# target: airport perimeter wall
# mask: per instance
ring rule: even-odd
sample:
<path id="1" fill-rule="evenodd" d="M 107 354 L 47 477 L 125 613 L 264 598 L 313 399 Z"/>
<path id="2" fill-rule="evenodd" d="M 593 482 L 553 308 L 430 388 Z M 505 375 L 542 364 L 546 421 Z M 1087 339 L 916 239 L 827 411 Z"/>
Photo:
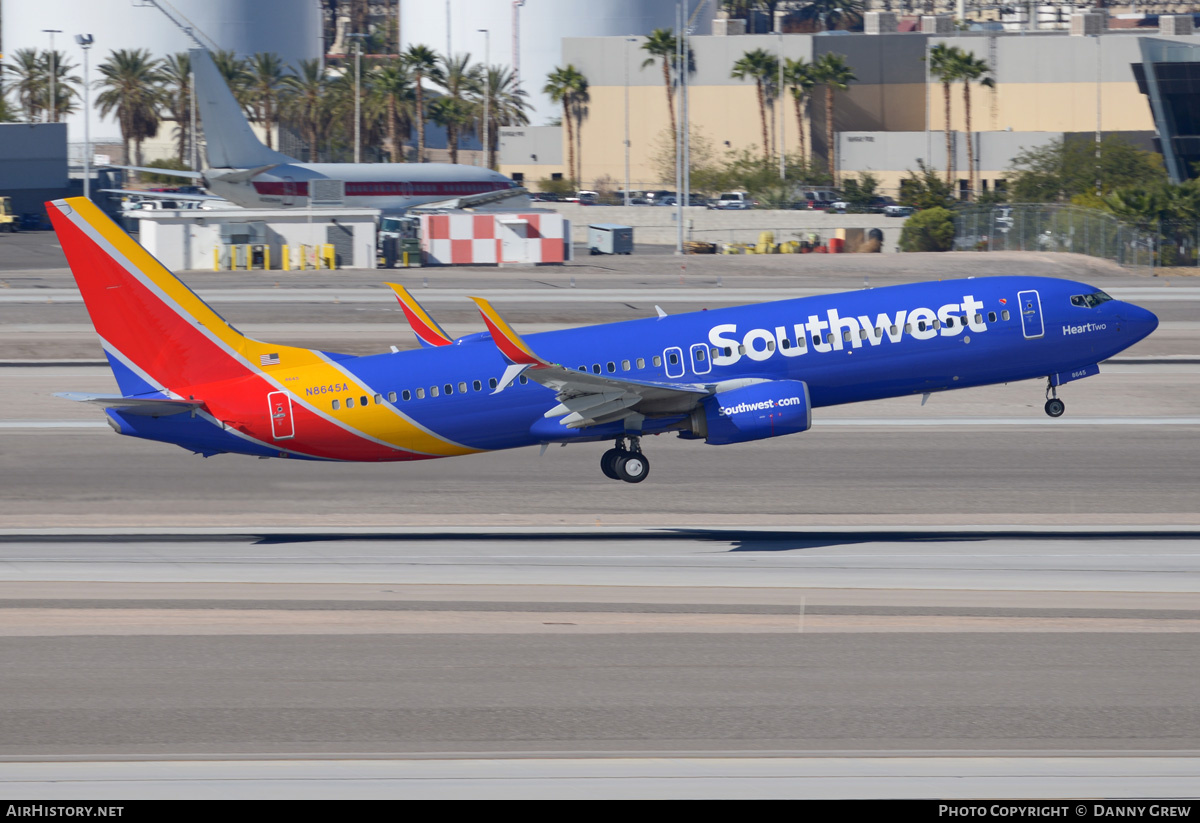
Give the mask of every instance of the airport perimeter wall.
<path id="1" fill-rule="evenodd" d="M 775 231 L 775 242 L 806 238 L 815 232 L 824 240 L 831 238 L 837 228 L 882 229 L 884 236 L 883 252 L 897 251 L 901 229 L 906 220 L 877 214 L 832 214 L 821 211 L 752 209 L 743 211 L 720 210 L 693 207 L 684 209 L 685 231 L 684 239 L 718 243 L 732 242 L 755 243 L 762 231 Z M 635 244 L 675 245 L 677 237 L 676 209 L 669 207 L 637 206 L 580 206 L 576 204 L 539 204 L 560 213 L 571 221 L 573 242 L 586 242 L 589 223 L 610 223 L 633 226 Z"/>

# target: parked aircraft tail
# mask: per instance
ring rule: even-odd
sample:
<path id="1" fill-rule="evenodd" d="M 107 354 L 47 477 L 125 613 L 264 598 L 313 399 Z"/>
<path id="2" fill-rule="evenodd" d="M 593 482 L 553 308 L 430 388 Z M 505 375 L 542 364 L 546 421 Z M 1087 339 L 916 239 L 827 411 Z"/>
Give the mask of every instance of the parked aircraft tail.
<path id="1" fill-rule="evenodd" d="M 197 100 L 203 125 L 209 167 L 246 169 L 272 165 L 297 162 L 294 158 L 268 148 L 254 134 L 243 112 L 207 50 L 193 49 L 189 53 L 196 84 Z"/>

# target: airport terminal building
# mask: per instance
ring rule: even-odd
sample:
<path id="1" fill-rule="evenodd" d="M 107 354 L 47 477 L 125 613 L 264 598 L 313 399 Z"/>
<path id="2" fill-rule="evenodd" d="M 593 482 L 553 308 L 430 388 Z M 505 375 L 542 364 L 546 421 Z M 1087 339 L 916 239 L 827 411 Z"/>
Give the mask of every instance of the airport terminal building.
<path id="1" fill-rule="evenodd" d="M 718 158 L 727 150 L 761 150 L 763 138 L 755 81 L 731 77 L 732 67 L 745 53 L 757 49 L 811 63 L 827 53 L 841 54 L 857 79 L 833 97 L 834 149 L 841 175 L 871 170 L 891 190 L 921 161 L 938 170 L 946 166 L 945 105 L 942 84 L 929 73 L 928 52 L 939 44 L 959 48 L 988 63 L 995 87 L 971 86 L 971 118 L 978 192 L 1003 182 L 1014 155 L 1066 135 L 1122 134 L 1141 147 L 1157 149 L 1152 101 L 1138 81 L 1144 42 L 1200 46 L 1189 16 L 1159 17 L 1160 28 L 1109 29 L 1101 12 L 1073 15 L 1071 29 L 1051 31 L 955 31 L 949 18 L 922 18 L 924 31 L 896 32 L 885 14 L 867 14 L 867 33 L 711 35 L 690 38 L 695 70 L 689 77 L 689 119 L 693 140 L 708 144 Z M 584 189 L 605 178 L 623 185 L 625 178 L 625 133 L 629 134 L 629 176 L 633 188 L 658 188 L 663 183 L 653 158 L 672 142 L 661 62 L 645 65 L 644 38 L 598 37 L 563 40 L 563 64 L 571 63 L 588 79 L 590 98 L 577 141 Z M 529 183 L 566 172 L 565 128 L 559 136 L 561 152 L 532 149 L 530 128 L 505 133 L 500 169 Z M 950 86 L 952 143 L 958 187 L 965 196 L 968 183 L 963 83 Z M 769 141 L 794 154 L 799 150 L 797 115 L 790 95 L 785 94 L 768 114 Z M 808 153 L 823 166 L 827 156 L 825 87 L 814 87 L 804 127 Z"/>

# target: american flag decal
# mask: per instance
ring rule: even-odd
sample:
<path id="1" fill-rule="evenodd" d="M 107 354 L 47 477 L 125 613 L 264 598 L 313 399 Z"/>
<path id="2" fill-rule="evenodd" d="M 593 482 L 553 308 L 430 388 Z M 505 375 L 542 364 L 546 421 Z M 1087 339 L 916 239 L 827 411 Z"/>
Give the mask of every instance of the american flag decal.
<path id="1" fill-rule="evenodd" d="M 271 354 L 266 354 L 260 355 L 260 366 L 278 365 L 280 362 L 280 355 L 276 352 Z"/>

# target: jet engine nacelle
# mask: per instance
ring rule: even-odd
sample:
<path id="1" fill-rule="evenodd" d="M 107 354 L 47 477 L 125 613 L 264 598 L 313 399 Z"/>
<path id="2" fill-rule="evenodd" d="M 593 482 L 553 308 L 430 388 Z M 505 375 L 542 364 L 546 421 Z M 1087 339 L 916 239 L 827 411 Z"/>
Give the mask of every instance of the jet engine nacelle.
<path id="1" fill-rule="evenodd" d="M 703 437 L 708 444 L 719 445 L 751 441 L 801 432 L 811 428 L 811 405 L 807 384 L 800 381 L 778 380 L 761 382 L 717 393 L 706 398 L 693 413 L 691 420 L 693 436 Z"/>

